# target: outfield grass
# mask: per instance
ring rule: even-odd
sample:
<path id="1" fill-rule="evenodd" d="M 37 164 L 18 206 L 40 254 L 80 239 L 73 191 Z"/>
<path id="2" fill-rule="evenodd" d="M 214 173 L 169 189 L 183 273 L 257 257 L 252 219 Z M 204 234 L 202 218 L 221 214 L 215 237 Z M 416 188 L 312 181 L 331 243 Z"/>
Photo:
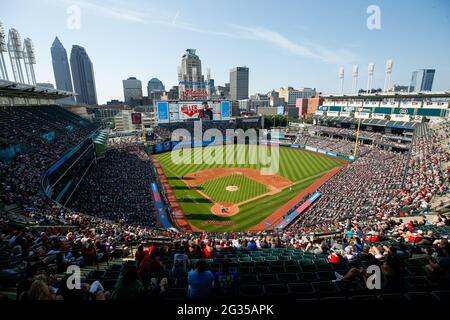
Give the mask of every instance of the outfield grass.
<path id="1" fill-rule="evenodd" d="M 200 185 L 200 190 L 213 200 L 214 202 L 231 203 L 239 203 L 249 199 L 251 199 L 268 192 L 269 190 L 266 186 L 246 177 L 246 176 L 238 174 L 233 174 L 231 175 L 211 180 L 210 180 Z M 236 191 L 227 191 L 226 186 L 235 186 L 239 189 Z"/>
<path id="2" fill-rule="evenodd" d="M 265 196 L 241 206 L 238 214 L 230 217 L 219 217 L 212 214 L 210 210 L 212 203 L 195 190 L 188 188 L 181 178 L 186 174 L 213 168 L 229 168 L 234 167 L 259 169 L 266 166 L 258 164 L 250 164 L 249 154 L 257 148 L 268 148 L 264 146 L 240 146 L 244 148 L 237 153 L 241 156 L 244 151 L 246 155 L 244 163 L 238 164 L 209 164 L 205 163 L 197 164 L 193 162 L 200 159 L 200 149 L 191 150 L 192 161 L 190 164 L 174 164 L 171 159 L 171 152 L 160 154 L 156 156 L 178 200 L 183 211 L 190 223 L 201 229 L 209 231 L 239 231 L 246 230 L 260 222 L 270 215 L 278 208 L 287 202 L 304 189 L 331 169 L 341 164 L 340 160 L 330 158 L 317 154 L 299 149 L 283 148 L 278 149 L 280 157 L 279 169 L 277 173 L 293 182 L 292 191 L 288 188 L 275 195 Z M 231 226 L 214 226 L 205 224 L 208 220 L 225 221 L 231 221 L 237 225 Z M 212 148 L 219 153 L 225 147 L 220 146 Z"/>

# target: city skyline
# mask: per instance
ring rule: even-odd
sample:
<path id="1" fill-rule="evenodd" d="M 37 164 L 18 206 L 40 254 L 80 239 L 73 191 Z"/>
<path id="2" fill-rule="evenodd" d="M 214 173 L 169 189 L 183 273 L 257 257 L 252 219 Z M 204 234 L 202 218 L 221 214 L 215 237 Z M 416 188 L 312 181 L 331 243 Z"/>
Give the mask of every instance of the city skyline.
<path id="1" fill-rule="evenodd" d="M 168 89 L 177 84 L 177 67 L 183 53 L 188 48 L 195 48 L 202 61 L 203 69 L 211 68 L 211 76 L 217 85 L 224 85 L 228 80 L 230 68 L 245 64 L 252 72 L 249 94 L 262 93 L 285 86 L 300 87 L 313 87 L 324 93 L 334 93 L 338 91 L 338 70 L 341 65 L 345 67 L 344 92 L 350 92 L 352 64 L 358 64 L 360 69 L 359 88 L 365 88 L 368 62 L 375 62 L 374 88 L 382 88 L 384 80 L 384 67 L 386 59 L 393 59 L 395 63 L 392 75 L 392 85 L 409 85 L 412 71 L 420 69 L 436 69 L 433 90 L 446 90 L 450 88 L 450 63 L 446 57 L 450 44 L 444 40 L 450 35 L 449 2 L 436 0 L 418 4 L 405 10 L 408 1 L 399 1 L 394 4 L 387 1 L 355 1 L 352 6 L 342 6 L 331 1 L 305 2 L 269 2 L 262 7 L 257 1 L 223 3 L 205 7 L 202 1 L 194 6 L 178 1 L 160 2 L 124 1 L 66 1 L 46 0 L 38 4 L 27 0 L 19 0 L 7 5 L 1 4 L 3 14 L 0 18 L 6 28 L 17 28 L 23 37 L 30 37 L 35 44 L 37 63 L 35 67 L 37 82 L 50 82 L 55 84 L 49 47 L 56 35 L 66 47 L 76 43 L 86 48 L 94 65 L 96 78 L 99 103 L 123 97 L 122 80 L 134 75 L 145 83 L 153 77 L 160 79 Z M 381 30 L 369 30 L 365 24 L 369 15 L 366 10 L 372 4 L 378 5 L 381 13 Z M 81 20 L 80 28 L 70 29 L 67 22 L 72 6 L 79 7 Z M 245 19 L 245 13 L 249 10 L 263 19 Z M 283 9 L 283 21 L 268 13 Z M 427 39 L 419 43 L 414 43 L 413 39 Z M 205 8 L 197 13 L 196 7 Z M 33 27 L 39 22 L 39 28 Z"/>

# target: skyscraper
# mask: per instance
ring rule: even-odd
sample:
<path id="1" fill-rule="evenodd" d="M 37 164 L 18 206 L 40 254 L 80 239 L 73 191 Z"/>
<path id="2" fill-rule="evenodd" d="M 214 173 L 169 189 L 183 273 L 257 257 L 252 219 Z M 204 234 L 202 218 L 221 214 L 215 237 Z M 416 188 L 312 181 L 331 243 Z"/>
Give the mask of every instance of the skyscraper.
<path id="1" fill-rule="evenodd" d="M 197 54 L 195 49 L 187 49 L 185 54 L 182 56 L 181 65 L 179 68 L 178 76 L 179 80 L 179 92 L 180 98 L 205 98 L 207 97 L 205 80 L 202 71 L 201 61 Z"/>
<path id="2" fill-rule="evenodd" d="M 231 100 L 235 100 L 248 99 L 249 95 L 249 67 L 237 67 L 230 70 L 230 96 Z"/>
<path id="3" fill-rule="evenodd" d="M 51 47 L 51 52 L 53 68 L 56 86 L 57 89 L 62 90 L 73 92 L 72 78 L 71 77 L 69 62 L 67 57 L 67 53 L 64 47 L 58 38 L 59 37 L 55 37 L 55 39 Z"/>
<path id="4" fill-rule="evenodd" d="M 410 87 L 410 91 L 412 92 L 427 91 L 431 91 L 432 89 L 433 81 L 434 79 L 435 69 L 419 69 L 421 70 L 414 71 L 412 74 Z"/>
<path id="5" fill-rule="evenodd" d="M 140 80 L 139 80 L 134 77 L 131 77 L 123 81 L 124 99 L 124 100 L 127 104 L 133 100 L 137 100 L 142 99 L 142 84 Z"/>
<path id="6" fill-rule="evenodd" d="M 77 45 L 73 45 L 71 51 L 70 62 L 71 68 L 75 91 L 78 94 L 75 100 L 79 103 L 83 103 L 91 105 L 97 104 L 97 98 L 95 85 L 95 81 L 92 63 L 84 48 Z"/>
<path id="7" fill-rule="evenodd" d="M 147 91 L 149 98 L 153 92 L 158 92 L 165 91 L 165 88 L 162 82 L 157 78 L 151 78 L 153 79 L 149 80 L 147 87 Z"/>

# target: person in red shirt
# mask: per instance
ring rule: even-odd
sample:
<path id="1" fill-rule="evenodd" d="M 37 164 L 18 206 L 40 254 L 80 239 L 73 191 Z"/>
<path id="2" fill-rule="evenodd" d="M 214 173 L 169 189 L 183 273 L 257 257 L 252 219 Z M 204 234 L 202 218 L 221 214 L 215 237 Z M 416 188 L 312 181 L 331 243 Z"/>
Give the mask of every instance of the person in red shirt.
<path id="1" fill-rule="evenodd" d="M 337 264 L 341 263 L 342 259 L 342 257 L 340 253 L 340 250 L 334 250 L 328 257 L 328 262 L 330 263 Z"/>

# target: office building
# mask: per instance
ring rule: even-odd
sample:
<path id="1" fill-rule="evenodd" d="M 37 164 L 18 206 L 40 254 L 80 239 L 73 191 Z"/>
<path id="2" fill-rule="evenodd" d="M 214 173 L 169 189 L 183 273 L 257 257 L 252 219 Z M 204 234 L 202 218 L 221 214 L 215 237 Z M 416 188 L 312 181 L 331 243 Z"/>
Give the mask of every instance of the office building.
<path id="1" fill-rule="evenodd" d="M 141 81 L 134 77 L 129 77 L 128 79 L 121 81 L 123 82 L 124 98 L 125 103 L 129 103 L 133 101 L 134 100 L 138 100 L 142 99 L 142 85 Z"/>
<path id="2" fill-rule="evenodd" d="M 240 100 L 249 98 L 249 67 L 237 67 L 230 70 L 230 100 Z"/>
<path id="3" fill-rule="evenodd" d="M 83 47 L 77 45 L 73 45 L 70 58 L 70 63 L 75 91 L 77 95 L 75 100 L 79 103 L 82 103 L 90 105 L 94 105 L 97 104 L 97 96 L 96 92 L 94 72 L 92 63 L 86 51 Z"/>
<path id="4" fill-rule="evenodd" d="M 432 91 L 432 87 L 435 73 L 435 69 L 419 69 L 421 70 L 414 71 L 412 74 L 410 86 L 410 92 L 431 91 Z"/>
<path id="5" fill-rule="evenodd" d="M 73 88 L 71 75 L 69 62 L 68 60 L 67 53 L 64 47 L 58 38 L 59 37 L 55 37 L 55 39 L 51 47 L 51 53 L 53 69 L 56 86 L 57 89 L 66 91 L 73 92 Z"/>

